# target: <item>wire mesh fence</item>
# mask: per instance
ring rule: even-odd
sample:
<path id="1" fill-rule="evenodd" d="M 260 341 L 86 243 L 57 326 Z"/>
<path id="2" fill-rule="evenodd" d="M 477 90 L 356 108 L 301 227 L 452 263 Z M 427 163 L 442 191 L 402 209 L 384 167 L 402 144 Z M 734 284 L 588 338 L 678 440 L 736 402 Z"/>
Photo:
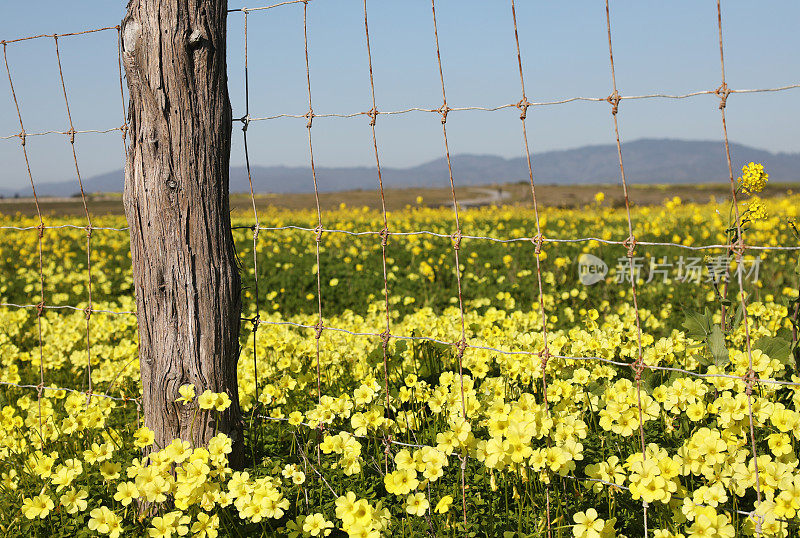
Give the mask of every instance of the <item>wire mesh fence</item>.
<path id="1" fill-rule="evenodd" d="M 319 341 L 327 331 L 375 341 L 381 347 L 385 417 L 395 414 L 390 395 L 391 341 L 430 342 L 453 349 L 460 391 L 460 421 L 469 422 L 463 359 L 466 353 L 479 350 L 504 355 L 525 355 L 539 362 L 542 402 L 548 414 L 548 363 L 552 360 L 602 363 L 631 371 L 637 397 L 638 433 L 642 461 L 648 459 L 642 401 L 643 372 L 672 372 L 700 379 L 728 379 L 737 381 L 746 395 L 750 448 L 755 469 L 756 509 L 763 499 L 753 412 L 753 390 L 760 385 L 800 387 L 796 381 L 758 377 L 753 367 L 753 352 L 748 315 L 742 317 L 748 366 L 745 376 L 713 372 L 709 373 L 646 363 L 642 340 L 642 322 L 634 260 L 638 248 L 670 247 L 692 251 L 724 251 L 736 261 L 736 290 L 730 290 L 727 281 L 722 292 L 724 298 L 735 291 L 742 312 L 749 312 L 742 271 L 745 253 L 797 252 L 800 246 L 745 243 L 726 121 L 727 100 L 731 95 L 782 92 L 799 89 L 800 84 L 754 89 L 730 88 L 726 81 L 721 1 L 716 1 L 720 76 L 720 87 L 681 94 L 655 93 L 640 95 L 622 95 L 617 87 L 609 1 L 605 3 L 610 82 L 608 97 L 575 96 L 551 101 L 529 101 L 514 0 L 509 1 L 508 32 L 513 32 L 520 85 L 516 97 L 503 104 L 483 106 L 450 106 L 447 95 L 446 63 L 440 51 L 436 1 L 431 0 L 431 27 L 442 102 L 438 108 L 414 107 L 396 110 L 381 110 L 376 95 L 367 1 L 363 1 L 365 60 L 363 69 L 369 76 L 369 110 L 350 112 L 315 112 L 312 94 L 313 67 L 309 53 L 308 13 L 314 9 L 315 0 L 294 0 L 264 6 L 229 10 L 229 24 L 242 24 L 244 40 L 244 114 L 230 120 L 240 125 L 252 207 L 252 224 L 235 225 L 233 230 L 252 231 L 253 316 L 242 319 L 251 325 L 255 401 L 259 400 L 259 363 L 268 359 L 260 355 L 256 337 L 261 327 L 289 327 L 306 332 L 314 340 L 315 394 L 320 405 L 326 390 L 321 366 L 324 350 Z M 39 303 L 0 302 L 0 308 L 35 310 L 39 358 L 39 384 L 28 384 L 0 381 L 1 385 L 35 391 L 40 402 L 45 391 L 71 392 L 133 404 L 140 409 L 141 398 L 102 393 L 92 383 L 92 321 L 97 314 L 135 316 L 135 311 L 97 308 L 93 294 L 93 238 L 96 233 L 122 233 L 127 227 L 96 226 L 84 190 L 76 139 L 87 133 L 121 135 L 123 157 L 126 153 L 128 130 L 120 44 L 117 51 L 122 123 L 120 127 L 78 130 L 73 123 L 68 89 L 62 69 L 59 42 L 99 32 L 117 33 L 118 45 L 122 41 L 120 25 L 69 33 L 41 35 L 1 41 L 7 77 L 20 132 L 0 134 L 1 141 L 19 141 L 36 209 L 36 225 L 1 225 L 3 233 L 28 232 L 37 234 Z M 680 100 L 709 95 L 717 95 L 734 218 L 729 243 L 688 244 L 672 241 L 637 240 L 637 222 L 633 219 L 619 125 L 626 100 Z M 536 192 L 536 173 L 528 136 L 529 109 L 586 101 L 610 107 L 624 206 L 628 237 L 550 237 L 541 217 Z M 631 363 L 597 356 L 568 356 L 552 351 L 548 325 L 547 287 L 542 275 L 544 245 L 595 244 L 622 246 L 627 253 L 631 304 L 635 322 L 636 346 Z M 519 110 L 521 142 L 526 162 L 535 233 L 529 236 L 503 237 L 464 234 L 448 138 L 448 115 L 471 111 L 495 112 L 509 109 Z M 417 113 L 433 114 L 440 122 L 453 211 L 451 232 L 394 229 L 387 207 L 381 163 L 380 117 Z M 538 350 L 502 349 L 470 340 L 466 319 L 469 307 L 463 296 L 462 241 L 523 244 L 527 265 L 535 275 L 536 308 L 541 319 L 541 346 Z M 321 207 L 313 140 L 315 118 L 361 118 L 369 123 L 380 205 L 381 230 L 348 230 L 327 226 Z M 450 340 L 434 335 L 400 334 L 393 329 L 390 276 L 392 238 L 424 237 L 450 240 L 454 271 L 459 338 Z M 262 222 L 257 205 L 248 142 L 250 123 L 289 118 L 305 120 L 310 168 L 314 191 L 316 228 Z M 275 9 L 302 9 L 307 110 L 253 118 L 250 113 L 250 89 L 248 28 L 254 18 Z M 382 281 L 383 332 L 357 331 L 326 324 L 322 279 L 325 269 L 320 250 L 326 234 L 379 240 Z M 261 232 L 279 233 L 292 231 L 306 234 L 314 243 L 316 324 L 260 317 L 265 308 L 258 253 Z M 31 40 L 52 40 L 69 130 L 27 131 L 15 87 L 13 65 L 7 53 L 15 44 Z M 30 137 L 62 135 L 69 144 L 86 224 L 48 224 L 40 205 L 26 143 Z M 45 338 L 42 319 L 47 311 L 82 311 L 85 316 L 86 380 L 71 387 L 49 386 L 44 366 Z M 83 306 L 47 303 L 44 252 L 47 231 L 84 230 L 87 279 Z M 387 432 L 376 440 L 385 446 L 383 472 L 387 474 L 395 447 L 424 448 L 426 444 L 405 442 Z M 465 525 L 468 520 L 466 462 L 471 456 L 465 450 L 453 452 L 460 462 L 461 517 Z M 549 484 L 546 489 L 546 533 L 551 536 L 552 524 Z M 602 480 L 565 475 L 566 480 L 595 481 L 620 490 L 628 487 Z M 756 534 L 761 534 L 762 515 L 739 509 L 740 514 L 754 517 Z M 648 503 L 643 500 L 641 514 L 644 533 L 648 534 Z M 258 414 L 260 420 L 286 422 L 289 418 Z M 311 429 L 335 430 L 320 423 L 299 422 Z M 323 476 L 303 454 L 304 463 L 324 480 Z"/>

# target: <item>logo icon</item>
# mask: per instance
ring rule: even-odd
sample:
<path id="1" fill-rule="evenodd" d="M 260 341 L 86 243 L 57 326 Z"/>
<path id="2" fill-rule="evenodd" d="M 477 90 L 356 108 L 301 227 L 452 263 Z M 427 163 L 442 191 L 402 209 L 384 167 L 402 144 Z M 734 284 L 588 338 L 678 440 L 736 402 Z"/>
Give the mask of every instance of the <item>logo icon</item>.
<path id="1" fill-rule="evenodd" d="M 608 266 L 603 260 L 593 255 L 584 253 L 580 255 L 578 262 L 578 274 L 580 282 L 588 287 L 604 279 L 608 272 Z"/>

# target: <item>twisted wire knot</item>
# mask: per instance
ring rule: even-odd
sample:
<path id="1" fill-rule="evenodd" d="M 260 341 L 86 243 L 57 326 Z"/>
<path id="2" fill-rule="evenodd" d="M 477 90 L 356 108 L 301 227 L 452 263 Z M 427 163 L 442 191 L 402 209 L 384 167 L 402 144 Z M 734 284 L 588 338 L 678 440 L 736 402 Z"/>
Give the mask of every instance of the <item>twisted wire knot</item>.
<path id="1" fill-rule="evenodd" d="M 749 397 L 752 393 L 754 383 L 757 382 L 758 378 L 755 372 L 752 368 L 749 368 L 748 371 L 743 378 L 746 384 L 745 389 L 746 393 Z"/>
<path id="2" fill-rule="evenodd" d="M 634 258 L 635 249 L 637 242 L 636 237 L 632 235 L 623 241 L 622 245 L 627 248 L 627 258 Z"/>
<path id="3" fill-rule="evenodd" d="M 369 116 L 370 120 L 369 125 L 371 126 L 375 126 L 376 122 L 377 116 L 379 112 L 376 107 L 374 107 L 366 113 Z"/>
<path id="4" fill-rule="evenodd" d="M 387 350 L 389 342 L 391 335 L 388 329 L 387 330 L 380 333 L 380 335 L 384 352 Z"/>
<path id="5" fill-rule="evenodd" d="M 37 317 L 41 316 L 45 307 L 45 303 L 43 299 L 36 305 L 37 313 Z"/>
<path id="6" fill-rule="evenodd" d="M 442 116 L 441 123 L 446 125 L 447 117 L 448 113 L 452 110 L 445 102 L 440 108 L 435 111 L 439 112 Z"/>
<path id="7" fill-rule="evenodd" d="M 730 252 L 736 256 L 737 261 L 741 259 L 746 249 L 743 237 L 740 237 L 737 241 L 733 242 L 730 246 Z"/>
<path id="8" fill-rule="evenodd" d="M 321 338 L 322 333 L 324 329 L 323 323 L 321 318 L 315 325 L 314 327 L 315 331 L 315 339 L 318 340 Z"/>
<path id="9" fill-rule="evenodd" d="M 306 127 L 309 129 L 312 127 L 313 119 L 315 115 L 312 108 L 309 108 L 309 110 L 303 117 L 307 118 L 307 123 Z"/>
<path id="10" fill-rule="evenodd" d="M 24 147 L 26 144 L 26 139 L 27 135 L 24 129 L 17 135 L 19 137 L 21 141 L 21 145 Z"/>
<path id="11" fill-rule="evenodd" d="M 74 144 L 75 140 L 75 134 L 78 132 L 73 128 L 75 127 L 71 127 L 70 130 L 65 134 L 69 135 L 70 143 L 73 144 Z"/>
<path id="12" fill-rule="evenodd" d="M 92 314 L 92 310 L 91 306 L 87 306 L 83 311 L 87 320 L 89 320 L 90 319 Z"/>
<path id="13" fill-rule="evenodd" d="M 461 337 L 463 338 L 456 344 L 457 352 L 457 358 L 459 361 L 462 359 L 466 349 L 468 345 L 465 338 Z"/>
<path id="14" fill-rule="evenodd" d="M 256 241 L 258 237 L 260 229 L 260 226 L 257 224 L 256 223 L 253 227 L 253 240 Z"/>
<path id="15" fill-rule="evenodd" d="M 315 233 L 315 239 L 317 243 L 321 243 L 322 234 L 324 230 L 322 225 L 320 224 L 314 229 Z"/>
<path id="16" fill-rule="evenodd" d="M 529 106 L 532 106 L 532 103 L 529 102 L 525 96 L 515 105 L 521 112 L 520 117 L 521 120 L 525 120 L 527 116 L 527 110 Z"/>
<path id="17" fill-rule="evenodd" d="M 634 371 L 635 373 L 634 378 L 637 383 L 641 382 L 641 377 L 644 370 L 644 364 L 641 355 L 633 365 Z"/>
<path id="18" fill-rule="evenodd" d="M 389 232 L 387 227 L 385 227 L 380 231 L 379 235 L 381 239 L 381 243 L 382 247 L 386 247 L 388 243 L 388 240 Z"/>
<path id="19" fill-rule="evenodd" d="M 454 250 L 460 250 L 460 247 L 462 238 L 462 234 L 460 229 L 459 229 L 451 235 L 451 239 L 453 242 L 453 246 Z"/>
<path id="20" fill-rule="evenodd" d="M 538 354 L 541 360 L 541 364 L 542 374 L 544 377 L 545 370 L 551 354 L 549 350 L 549 347 L 545 345 L 544 349 L 540 352 Z"/>
<path id="21" fill-rule="evenodd" d="M 535 247 L 535 254 L 538 256 L 541 252 L 542 247 L 543 245 L 544 239 L 543 235 L 540 233 L 530 239 L 534 243 Z"/>
<path id="22" fill-rule="evenodd" d="M 621 98 L 619 93 L 616 89 L 613 93 L 606 98 L 607 102 L 612 105 L 612 112 L 611 110 L 612 115 L 616 115 L 618 113 L 619 105 Z"/>
<path id="23" fill-rule="evenodd" d="M 719 109 L 722 110 L 726 108 L 728 96 L 731 94 L 731 90 L 730 90 L 724 81 L 714 92 L 720 99 Z"/>

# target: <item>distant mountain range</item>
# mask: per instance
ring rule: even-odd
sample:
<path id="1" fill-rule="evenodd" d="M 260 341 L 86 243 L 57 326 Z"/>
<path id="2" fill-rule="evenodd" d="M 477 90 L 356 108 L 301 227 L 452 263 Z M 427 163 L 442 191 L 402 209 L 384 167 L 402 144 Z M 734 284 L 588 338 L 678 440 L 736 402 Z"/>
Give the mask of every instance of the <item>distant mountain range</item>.
<path id="1" fill-rule="evenodd" d="M 723 142 L 662 139 L 643 139 L 623 144 L 623 154 L 627 180 L 630 184 L 677 183 L 711 183 L 729 181 Z M 616 145 L 585 145 L 575 149 L 543 152 L 533 156 L 534 178 L 538 184 L 573 184 L 616 183 L 620 180 Z M 462 154 L 451 158 L 456 185 L 480 185 L 528 181 L 528 171 L 526 157 L 506 158 L 488 155 Z M 800 182 L 800 153 L 773 153 L 739 144 L 731 143 L 730 148 L 735 173 L 749 161 L 762 162 L 774 182 Z M 252 172 L 254 190 L 258 193 L 291 193 L 314 192 L 310 167 L 254 166 Z M 420 165 L 406 168 L 382 168 L 385 188 L 448 186 L 449 180 L 446 160 L 441 158 Z M 378 183 L 375 167 L 316 167 L 317 181 L 320 191 L 374 189 Z M 123 188 L 123 171 L 119 170 L 83 180 L 87 192 L 121 192 Z M 37 193 L 42 196 L 70 196 L 76 193 L 76 181 L 44 183 L 37 185 Z M 230 192 L 249 192 L 247 173 L 243 166 L 231 167 Z M 15 190 L 0 191 L 5 196 L 14 196 Z M 29 196 L 28 190 L 20 189 L 19 196 Z"/>

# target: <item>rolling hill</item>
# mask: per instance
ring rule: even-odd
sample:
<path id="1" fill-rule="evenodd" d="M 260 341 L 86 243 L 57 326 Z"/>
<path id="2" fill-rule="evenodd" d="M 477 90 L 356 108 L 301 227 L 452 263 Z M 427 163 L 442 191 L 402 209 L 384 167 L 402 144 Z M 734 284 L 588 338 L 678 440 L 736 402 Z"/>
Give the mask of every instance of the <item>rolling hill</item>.
<path id="1" fill-rule="evenodd" d="M 723 142 L 674 140 L 670 139 L 642 139 L 623 144 L 623 153 L 627 181 L 631 184 L 649 184 L 712 183 L 729 181 Z M 585 146 L 567 150 L 543 152 L 533 156 L 534 176 L 538 184 L 583 184 L 620 182 L 616 146 L 609 144 Z M 507 158 L 489 155 L 464 154 L 452 156 L 453 173 L 457 185 L 481 185 L 527 181 L 528 175 L 525 157 Z M 257 193 L 295 193 L 314 192 L 310 167 L 254 166 L 252 170 L 254 188 Z M 772 180 L 778 182 L 800 182 L 800 153 L 776 153 L 732 143 L 731 150 L 735 172 L 749 161 L 763 162 Z M 443 157 L 426 163 L 406 168 L 383 168 L 384 186 L 392 188 L 445 186 L 449 184 L 447 164 Z M 316 168 L 319 189 L 326 192 L 347 190 L 374 189 L 378 183 L 374 167 L 360 167 Z M 118 170 L 83 180 L 87 192 L 121 192 L 123 185 L 123 171 Z M 77 191 L 74 179 L 69 181 L 37 184 L 37 192 L 43 196 L 71 196 Z M 231 167 L 230 192 L 250 192 L 245 167 Z M 30 193 L 24 189 L 17 194 L 24 197 Z M 7 190 L 2 195 L 13 196 L 16 192 Z"/>

